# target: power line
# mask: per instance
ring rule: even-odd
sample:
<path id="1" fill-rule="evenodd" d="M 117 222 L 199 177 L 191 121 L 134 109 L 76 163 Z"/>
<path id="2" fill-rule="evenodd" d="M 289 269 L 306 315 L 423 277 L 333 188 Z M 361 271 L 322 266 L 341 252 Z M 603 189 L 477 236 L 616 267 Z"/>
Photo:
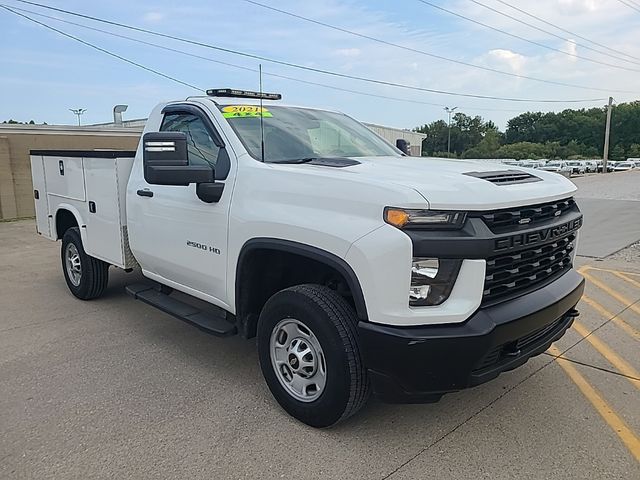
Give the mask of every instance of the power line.
<path id="1" fill-rule="evenodd" d="M 171 76 L 158 71 L 117 54 L 98 46 L 67 33 L 46 24 L 14 10 L 4 5 L 0 5 L 0 7 L 14 14 L 24 18 L 32 22 L 40 25 L 59 34 L 76 41 L 96 50 L 130 64 L 147 71 L 193 89 L 204 92 L 205 90 Z"/>
<path id="2" fill-rule="evenodd" d="M 596 87 L 591 87 L 544 79 L 533 77 L 466 62 L 431 53 L 404 45 L 388 41 L 357 32 L 341 27 L 310 18 L 252 0 L 243 0 L 244 2 L 307 22 L 337 31 L 365 39 L 396 48 L 457 64 L 507 76 L 539 82 L 567 87 L 598 91 L 611 92 L 615 90 Z M 617 91 L 620 93 L 637 93 L 632 91 Z"/>
<path id="3" fill-rule="evenodd" d="M 621 0 L 617 0 L 621 3 L 638 12 L 640 12 L 640 5 L 636 4 L 630 0 L 629 1 Z"/>
<path id="4" fill-rule="evenodd" d="M 160 49 L 234 68 L 256 73 L 259 71 L 253 68 L 222 61 L 189 52 L 128 36 L 67 20 L 17 7 L 10 7 L 13 9 L 41 17 L 71 25 L 145 45 Z M 426 105 L 440 107 L 444 107 L 445 105 L 436 103 L 382 95 L 359 91 L 302 79 L 284 75 L 262 71 L 264 75 L 310 85 L 317 86 L 338 91 L 371 97 L 407 103 Z M 467 110 L 510 112 L 521 112 L 521 110 L 509 109 L 500 109 L 468 107 L 460 107 Z"/>
<path id="5" fill-rule="evenodd" d="M 516 17 L 485 4 L 477 0 L 468 0 L 471 2 L 506 18 L 508 18 L 524 25 L 541 32 L 547 34 L 564 41 L 568 40 L 566 38 L 532 24 L 519 19 Z M 609 53 L 598 50 L 583 44 L 572 41 L 577 46 L 589 50 L 629 63 L 640 65 L 640 62 L 625 59 Z M 623 67 L 616 66 L 616 68 L 625 68 Z M 588 59 L 589 61 L 593 61 L 593 59 Z M 584 59 L 585 57 L 577 57 Z"/>
<path id="6" fill-rule="evenodd" d="M 311 67 L 275 59 L 209 44 L 176 36 L 99 18 L 37 3 L 26 0 L 15 0 L 21 3 L 29 4 L 70 15 L 76 16 L 152 35 L 223 52 L 276 64 L 336 77 L 356 80 L 369 83 L 443 95 L 482 99 L 526 103 L 580 103 L 601 101 L 606 99 L 601 98 L 564 100 L 558 99 L 539 99 L 504 97 L 466 93 L 453 92 L 442 90 L 408 85 L 366 77 L 356 76 L 318 68 Z"/>
<path id="7" fill-rule="evenodd" d="M 551 26 L 557 29 L 575 37 L 586 41 L 598 46 L 633 59 L 640 61 L 640 57 L 636 57 L 620 50 L 615 49 L 568 30 L 560 26 L 543 19 L 522 9 L 503 0 L 494 0 L 527 16 L 547 25 Z"/>
<path id="8" fill-rule="evenodd" d="M 426 0 L 416 0 L 422 3 L 429 6 L 465 20 L 519 40 L 553 51 L 575 58 L 581 59 L 587 61 L 601 65 L 628 71 L 636 72 L 640 72 L 640 69 L 635 69 L 605 62 L 575 54 L 538 42 L 490 25 L 473 19 L 440 6 Z M 624 61 L 635 63 L 625 59 Z M 476 3 L 475 0 L 468 0 Z M 20 2 L 25 0 L 16 0 Z M 517 19 L 516 20 L 522 23 L 524 23 Z M 508 16 L 506 13 L 502 15 Z M 563 40 L 567 40 L 561 37 Z"/>

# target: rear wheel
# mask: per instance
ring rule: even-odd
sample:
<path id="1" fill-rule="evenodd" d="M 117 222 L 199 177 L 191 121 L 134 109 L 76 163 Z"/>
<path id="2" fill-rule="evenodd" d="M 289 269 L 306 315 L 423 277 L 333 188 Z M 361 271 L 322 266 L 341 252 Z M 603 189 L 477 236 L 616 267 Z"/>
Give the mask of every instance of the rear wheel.
<path id="1" fill-rule="evenodd" d="M 85 300 L 96 298 L 102 295 L 108 283 L 108 272 L 109 264 L 93 257 L 87 255 L 83 247 L 79 229 L 75 226 L 67 230 L 63 236 L 62 240 L 61 257 L 63 273 L 68 287 L 72 294 L 78 298 Z"/>
<path id="2" fill-rule="evenodd" d="M 300 285 L 283 290 L 272 296 L 263 309 L 258 322 L 258 348 L 261 368 L 267 384 L 277 401 L 290 415 L 307 424 L 316 427 L 327 427 L 345 419 L 357 412 L 365 403 L 369 394 L 368 378 L 360 356 L 356 329 L 357 318 L 352 307 L 334 291 L 321 285 Z"/>

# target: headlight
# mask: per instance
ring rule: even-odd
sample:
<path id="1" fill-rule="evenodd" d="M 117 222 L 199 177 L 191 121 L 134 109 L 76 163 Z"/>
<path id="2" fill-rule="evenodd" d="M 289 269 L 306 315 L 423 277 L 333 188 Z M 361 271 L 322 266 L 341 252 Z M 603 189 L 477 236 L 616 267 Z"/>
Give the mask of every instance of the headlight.
<path id="1" fill-rule="evenodd" d="M 452 290 L 460 268 L 462 260 L 415 257 L 414 256 L 411 269 L 411 284 L 409 294 L 409 302 L 410 306 L 430 306 L 442 304 L 449 296 Z"/>
<path id="2" fill-rule="evenodd" d="M 435 211 L 423 209 L 404 209 L 392 207 L 386 207 L 384 210 L 384 221 L 398 228 L 412 228 L 439 229 L 460 229 L 464 224 L 466 216 L 466 212 L 446 211 Z"/>

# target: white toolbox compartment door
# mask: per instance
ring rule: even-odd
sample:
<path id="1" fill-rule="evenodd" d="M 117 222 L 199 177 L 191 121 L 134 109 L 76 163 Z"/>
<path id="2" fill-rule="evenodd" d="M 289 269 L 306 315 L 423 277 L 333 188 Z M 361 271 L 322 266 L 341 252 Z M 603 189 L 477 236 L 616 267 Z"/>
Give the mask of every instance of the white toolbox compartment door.
<path id="1" fill-rule="evenodd" d="M 32 180 L 34 191 L 34 197 L 36 221 L 36 229 L 39 234 L 47 238 L 51 238 L 50 221 L 44 168 L 43 157 L 39 155 L 31 156 L 31 166 Z"/>
<path id="2" fill-rule="evenodd" d="M 90 255 L 121 267 L 124 267 L 124 246 L 123 231 L 120 213 L 120 202 L 116 169 L 116 159 L 110 158 L 84 158 L 85 176 L 87 195 L 87 206 L 88 212 L 83 214 L 86 220 L 86 235 L 87 241 L 85 247 L 86 252 Z"/>
<path id="3" fill-rule="evenodd" d="M 70 199 L 81 201 L 85 201 L 85 188 L 83 164 L 83 159 L 80 157 L 68 157 L 46 156 L 44 159 L 44 166 L 46 181 L 46 185 L 48 194 Z"/>

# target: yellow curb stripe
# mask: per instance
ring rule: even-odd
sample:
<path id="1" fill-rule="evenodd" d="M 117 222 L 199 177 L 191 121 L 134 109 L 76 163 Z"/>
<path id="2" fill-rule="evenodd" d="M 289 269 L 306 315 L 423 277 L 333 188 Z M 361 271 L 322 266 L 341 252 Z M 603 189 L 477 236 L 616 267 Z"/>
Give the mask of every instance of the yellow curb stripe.
<path id="1" fill-rule="evenodd" d="M 640 315 L 640 307 L 637 305 L 635 305 L 636 302 L 629 299 L 610 288 L 609 286 L 598 280 L 586 272 L 589 267 L 583 267 L 577 271 L 584 276 L 591 283 L 621 303 L 627 308 L 627 307 Z"/>
<path id="2" fill-rule="evenodd" d="M 581 300 L 599 313 L 608 320 L 610 320 L 623 330 L 623 331 L 636 340 L 640 341 L 640 331 L 635 328 L 613 313 L 609 311 L 599 303 L 584 294 Z"/>
<path id="3" fill-rule="evenodd" d="M 594 270 L 607 272 L 614 273 L 619 273 L 623 274 L 628 275 L 640 276 L 640 273 L 623 271 L 610 269 L 606 269 L 592 266 L 591 265 L 587 265 L 583 267 L 580 267 L 589 270 Z"/>
<path id="4" fill-rule="evenodd" d="M 630 278 L 623 273 L 619 272 L 612 272 L 614 275 L 631 284 L 638 288 L 640 288 L 640 282 L 637 281 L 631 278 Z"/>
<path id="5" fill-rule="evenodd" d="M 557 357 L 558 363 L 569 377 L 593 406 L 604 420 L 618 436 L 637 461 L 640 462 L 640 440 L 599 393 L 595 388 L 590 385 L 573 364 L 560 356 L 561 352 L 558 348 L 553 345 L 548 350 Z"/>
<path id="6" fill-rule="evenodd" d="M 640 378 L 640 374 L 629 364 L 616 353 L 607 345 L 590 332 L 586 327 L 577 321 L 574 321 L 573 328 L 584 338 L 610 363 L 621 373 L 626 376 L 625 378 L 637 388 L 640 389 Z"/>

